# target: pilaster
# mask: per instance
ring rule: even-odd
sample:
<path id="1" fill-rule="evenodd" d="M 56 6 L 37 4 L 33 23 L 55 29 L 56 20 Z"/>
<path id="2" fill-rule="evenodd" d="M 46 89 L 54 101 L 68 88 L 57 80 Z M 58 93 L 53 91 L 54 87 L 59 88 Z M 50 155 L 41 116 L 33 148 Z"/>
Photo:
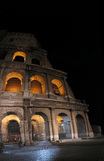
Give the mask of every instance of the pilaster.
<path id="1" fill-rule="evenodd" d="M 90 124 L 87 112 L 85 114 L 86 119 L 87 129 L 88 137 L 94 137 L 94 132 L 93 134 L 92 128 Z"/>
<path id="2" fill-rule="evenodd" d="M 59 140 L 59 137 L 57 127 L 57 121 L 55 117 L 55 109 L 51 109 L 52 121 L 52 125 L 53 137 L 53 141 L 55 141 Z"/>
<path id="3" fill-rule="evenodd" d="M 72 117 L 74 130 L 74 138 L 78 138 L 78 134 L 77 125 L 76 118 L 74 113 L 76 112 L 72 111 Z"/>
<path id="4" fill-rule="evenodd" d="M 72 110 L 68 110 L 70 111 L 70 118 L 71 126 L 72 138 L 73 140 L 75 137 L 75 129 L 73 119 L 72 114 Z"/>

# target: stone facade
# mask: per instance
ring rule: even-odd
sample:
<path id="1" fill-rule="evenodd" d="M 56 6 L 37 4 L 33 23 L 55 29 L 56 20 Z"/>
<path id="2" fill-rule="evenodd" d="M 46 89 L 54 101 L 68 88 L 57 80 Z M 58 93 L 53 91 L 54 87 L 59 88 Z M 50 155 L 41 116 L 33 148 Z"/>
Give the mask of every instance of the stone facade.
<path id="1" fill-rule="evenodd" d="M 26 33 L 17 33 L 2 31 L 0 34 L 0 141 L 4 143 L 8 142 L 12 142 L 21 140 L 21 145 L 30 145 L 36 140 L 45 140 L 56 141 L 66 139 L 73 139 L 85 137 L 93 137 L 93 133 L 90 124 L 87 112 L 88 112 L 88 105 L 81 101 L 76 99 L 75 98 L 73 93 L 67 82 L 67 73 L 54 69 L 51 65 L 47 57 L 47 53 L 45 50 L 41 49 L 39 44 L 34 35 Z"/>

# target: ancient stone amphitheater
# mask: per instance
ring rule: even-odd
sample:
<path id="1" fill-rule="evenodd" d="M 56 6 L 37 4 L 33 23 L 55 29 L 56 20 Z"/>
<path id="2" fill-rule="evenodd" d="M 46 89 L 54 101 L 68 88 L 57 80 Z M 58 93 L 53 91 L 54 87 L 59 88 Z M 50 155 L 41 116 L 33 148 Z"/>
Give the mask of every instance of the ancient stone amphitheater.
<path id="1" fill-rule="evenodd" d="M 18 33 L 2 31 L 0 33 L 0 142 L 7 143 L 12 143 L 20 141 L 22 145 L 31 145 L 34 141 L 39 140 L 39 141 L 46 140 L 54 141 L 65 140 L 81 138 L 86 137 L 92 137 L 93 135 L 92 129 L 89 120 L 87 112 L 88 112 L 88 105 L 81 101 L 75 98 L 72 91 L 67 82 L 67 75 L 66 73 L 56 69 L 53 69 L 47 57 L 47 51 L 41 49 L 39 44 L 37 40 L 33 34 L 25 33 Z"/>

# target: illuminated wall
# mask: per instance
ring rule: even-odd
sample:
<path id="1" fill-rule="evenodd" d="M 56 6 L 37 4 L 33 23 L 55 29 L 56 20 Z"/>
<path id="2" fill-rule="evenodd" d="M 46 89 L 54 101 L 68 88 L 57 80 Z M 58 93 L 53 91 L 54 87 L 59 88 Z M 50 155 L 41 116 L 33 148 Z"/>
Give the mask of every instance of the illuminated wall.
<path id="1" fill-rule="evenodd" d="M 8 80 L 6 86 L 5 91 L 16 92 L 21 92 L 21 81 L 17 78 L 12 78 Z"/>
<path id="2" fill-rule="evenodd" d="M 32 81 L 31 82 L 31 93 L 42 93 L 42 85 L 39 81 L 35 80 L 34 80 Z"/>
<path id="3" fill-rule="evenodd" d="M 58 131 L 58 135 L 60 132 L 60 125 L 63 120 L 63 118 L 62 117 L 58 115 L 57 118 Z"/>
<path id="4" fill-rule="evenodd" d="M 31 85 L 30 89 L 31 93 L 40 93 L 45 94 L 46 92 L 45 87 L 45 83 L 44 79 L 40 76 L 38 75 L 34 75 L 36 76 L 32 76 L 31 79 Z"/>
<path id="5" fill-rule="evenodd" d="M 26 58 L 26 54 L 25 53 L 21 51 L 18 51 L 14 53 L 12 61 L 14 61 L 17 56 L 23 57 L 25 62 Z"/>
<path id="6" fill-rule="evenodd" d="M 20 74 L 16 72 L 11 72 L 13 73 L 10 73 L 6 76 L 4 84 L 4 91 L 17 92 L 21 92 L 22 81 L 22 77 L 21 74 Z"/>
<path id="7" fill-rule="evenodd" d="M 45 140 L 46 136 L 45 129 L 45 121 L 42 116 L 38 115 L 33 115 L 31 119 L 32 120 L 31 124 L 33 125 L 34 129 L 34 135 L 33 133 L 34 139 L 39 140 Z"/>
<path id="8" fill-rule="evenodd" d="M 59 90 L 59 95 L 60 95 L 64 96 L 65 94 L 63 85 L 60 80 L 56 79 L 54 79 L 52 80 L 53 88 L 53 92 L 55 95 L 55 89 L 56 91 L 56 95 L 58 92 Z M 56 89 L 54 85 L 58 86 L 57 87 L 57 89 Z M 58 90 L 58 91 L 57 92 L 57 90 Z"/>
<path id="9" fill-rule="evenodd" d="M 8 125 L 11 120 L 13 120 L 17 121 L 20 126 L 20 119 L 15 115 L 11 115 L 13 114 L 9 115 L 3 118 L 1 124 L 2 138 L 4 142 L 7 142 L 8 130 Z"/>

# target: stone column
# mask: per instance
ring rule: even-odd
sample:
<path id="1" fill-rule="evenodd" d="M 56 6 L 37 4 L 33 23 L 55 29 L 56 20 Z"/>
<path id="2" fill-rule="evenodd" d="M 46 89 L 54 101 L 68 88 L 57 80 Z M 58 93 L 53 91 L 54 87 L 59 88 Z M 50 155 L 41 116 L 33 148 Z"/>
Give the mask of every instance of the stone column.
<path id="1" fill-rule="evenodd" d="M 49 126 L 50 134 L 50 141 L 53 141 L 53 137 L 52 124 L 52 120 L 50 118 L 49 122 Z"/>
<path id="2" fill-rule="evenodd" d="M 73 140 L 75 137 L 75 130 L 73 120 L 72 114 L 72 110 L 68 110 L 70 111 L 70 118 L 71 126 L 72 138 Z"/>
<path id="3" fill-rule="evenodd" d="M 30 145 L 29 133 L 28 122 L 29 121 L 25 120 L 25 143 L 26 145 Z"/>
<path id="4" fill-rule="evenodd" d="M 51 109 L 52 122 L 52 126 L 53 136 L 53 141 L 55 141 L 59 140 L 58 129 L 57 125 L 57 121 L 55 117 L 55 109 Z"/>
<path id="5" fill-rule="evenodd" d="M 21 120 L 20 131 L 20 138 L 22 143 L 22 147 L 25 143 L 25 133 L 24 120 Z"/>
<path id="6" fill-rule="evenodd" d="M 49 124 L 50 136 L 50 141 L 53 141 L 53 129 L 52 116 L 52 109 L 50 107 L 49 111 L 50 109 L 50 115 Z"/>
<path id="7" fill-rule="evenodd" d="M 5 78 L 6 76 L 4 71 L 3 68 L 0 76 L 0 91 L 4 91 Z M 3 73 L 4 73 L 4 74 L 3 75 Z"/>
<path id="8" fill-rule="evenodd" d="M 92 128 L 90 124 L 87 112 L 85 113 L 86 123 L 87 129 L 88 137 L 94 137 L 94 132 L 93 134 Z"/>
<path id="9" fill-rule="evenodd" d="M 72 110 L 72 117 L 74 130 L 74 138 L 78 138 L 78 134 L 77 125 L 75 114 L 74 110 L 73 112 Z"/>
<path id="10" fill-rule="evenodd" d="M 30 137 L 30 130 L 29 132 L 30 128 L 29 130 L 30 124 L 29 126 L 30 122 L 30 119 L 29 121 L 30 117 L 30 112 L 28 107 L 30 106 L 30 100 L 28 99 L 24 99 L 24 119 L 25 133 L 25 143 L 26 145 L 30 145 L 31 144 Z"/>
<path id="11" fill-rule="evenodd" d="M 32 135 L 32 126 L 31 122 L 32 110 L 31 108 L 27 109 L 29 110 L 28 120 L 29 128 L 29 136 L 30 144 L 32 145 L 33 144 Z M 34 114 L 35 116 L 35 113 Z"/>
<path id="12" fill-rule="evenodd" d="M 2 136 L 1 129 L 1 119 L 0 122 L 0 152 L 2 152 L 3 146 Z"/>
<path id="13" fill-rule="evenodd" d="M 52 87 L 50 83 L 51 82 L 50 77 L 47 73 L 46 78 L 47 76 L 47 82 L 48 92 L 48 96 L 50 99 L 52 95 L 53 97 L 52 88 Z"/>
<path id="14" fill-rule="evenodd" d="M 0 143 L 2 143 L 2 137 L 1 126 L 1 119 L 0 121 Z"/>
<path id="15" fill-rule="evenodd" d="M 28 73 L 26 71 L 25 76 L 25 80 L 23 81 L 24 85 L 23 84 L 24 88 L 23 86 L 24 90 L 24 96 L 27 97 L 28 97 L 30 93 L 30 88 L 29 87 L 30 81 L 29 83 L 30 79 L 28 77 Z"/>
<path id="16" fill-rule="evenodd" d="M 67 87 L 66 78 L 65 76 L 64 80 L 64 84 L 65 92 L 66 95 L 65 95 L 68 101 L 70 101 L 69 97 L 67 96 L 69 96 L 69 92 Z"/>

